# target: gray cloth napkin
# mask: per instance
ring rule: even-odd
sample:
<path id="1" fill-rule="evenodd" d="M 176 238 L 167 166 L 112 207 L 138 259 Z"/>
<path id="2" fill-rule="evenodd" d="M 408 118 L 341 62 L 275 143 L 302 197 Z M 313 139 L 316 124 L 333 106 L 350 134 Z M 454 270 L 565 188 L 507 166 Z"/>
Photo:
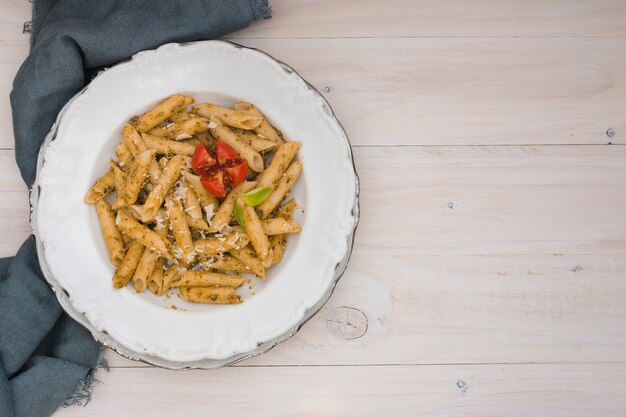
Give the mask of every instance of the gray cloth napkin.
<path id="1" fill-rule="evenodd" d="M 162 44 L 215 38 L 247 26 L 255 19 L 270 17 L 266 0 L 39 0 L 34 3 L 30 54 L 17 73 L 10 96 L 12 108 L 17 163 L 26 184 L 30 187 L 34 181 L 37 155 L 41 144 L 63 105 L 86 84 L 97 71 L 129 57 L 138 51 L 155 48 Z M 48 416 L 61 404 L 86 403 L 90 397 L 94 370 L 101 364 L 101 349 L 88 332 L 65 314 L 42 276 L 37 259 L 34 238 L 30 237 L 22 246 L 15 257 L 0 259 L 0 388 L 0 417 L 29 417 Z"/>

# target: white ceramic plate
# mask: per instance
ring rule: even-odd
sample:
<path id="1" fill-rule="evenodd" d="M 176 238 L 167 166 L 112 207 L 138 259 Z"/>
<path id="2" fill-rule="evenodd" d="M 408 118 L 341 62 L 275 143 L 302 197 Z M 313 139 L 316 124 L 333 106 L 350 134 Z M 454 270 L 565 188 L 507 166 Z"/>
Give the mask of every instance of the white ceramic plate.
<path id="1" fill-rule="evenodd" d="M 33 217 L 31 221 L 37 241 L 40 261 L 45 275 L 66 311 L 91 331 L 95 338 L 126 356 L 170 368 L 213 368 L 223 366 L 265 351 L 290 336 L 324 304 L 345 268 L 350 254 L 354 230 L 358 221 L 358 183 L 347 136 L 323 97 L 286 65 L 259 51 L 220 41 L 207 41 L 182 45 L 169 44 L 152 51 L 141 52 L 128 61 L 102 72 L 64 108 L 40 152 L 39 168 L 32 194 Z M 119 139 L 122 126 L 131 115 L 140 114 L 160 99 L 179 91 L 192 96 L 199 102 L 206 101 L 226 105 L 242 100 L 254 103 L 286 137 L 303 143 L 299 157 L 303 163 L 303 173 L 292 193 L 304 210 L 295 217 L 304 230 L 298 235 L 290 236 L 283 261 L 269 271 L 266 283 L 255 280 L 254 295 L 248 294 L 245 302 L 237 305 L 218 306 L 187 303 L 177 298 L 154 297 L 148 291 L 138 295 L 129 287 L 114 291 L 110 281 L 115 268 L 110 264 L 94 208 L 83 204 L 83 197 L 96 178 L 105 171 Z"/>

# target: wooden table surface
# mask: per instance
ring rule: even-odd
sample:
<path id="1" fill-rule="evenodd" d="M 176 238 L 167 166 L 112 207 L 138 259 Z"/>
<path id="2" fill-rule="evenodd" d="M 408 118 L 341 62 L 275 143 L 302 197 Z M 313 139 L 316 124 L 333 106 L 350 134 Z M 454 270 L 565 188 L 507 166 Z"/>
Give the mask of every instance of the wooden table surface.
<path id="1" fill-rule="evenodd" d="M 124 359 L 109 350 L 106 354 L 112 370 L 97 372 L 101 380 L 88 407 L 61 409 L 54 416 L 440 416 L 622 416 L 626 414 L 626 107 L 626 0 L 389 0 L 271 0 L 275 17 L 231 36 L 237 43 L 262 49 L 291 65 L 327 97 L 350 136 L 361 181 L 361 221 L 350 266 L 327 305 L 293 338 L 260 357 L 217 371 L 166 371 Z M 27 53 L 28 35 L 22 33 L 23 22 L 29 20 L 28 0 L 0 0 L 0 256 L 12 255 L 29 233 L 27 190 L 16 169 L 8 95 L 15 72 Z"/>

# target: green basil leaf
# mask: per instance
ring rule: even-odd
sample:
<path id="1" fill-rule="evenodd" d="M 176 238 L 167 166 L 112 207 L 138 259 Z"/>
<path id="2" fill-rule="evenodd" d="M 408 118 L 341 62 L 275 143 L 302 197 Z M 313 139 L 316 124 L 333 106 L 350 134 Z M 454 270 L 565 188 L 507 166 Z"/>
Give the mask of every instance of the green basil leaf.
<path id="1" fill-rule="evenodd" d="M 233 214 L 238 223 L 241 227 L 244 232 L 246 231 L 245 225 L 244 222 L 244 217 L 243 208 L 239 205 L 237 201 L 235 201 L 234 204 Z"/>
<path id="2" fill-rule="evenodd" d="M 266 200 L 269 195 L 271 191 L 271 187 L 264 187 L 260 188 L 256 188 L 242 195 L 242 198 L 247 205 L 252 206 L 257 206 L 261 204 Z"/>

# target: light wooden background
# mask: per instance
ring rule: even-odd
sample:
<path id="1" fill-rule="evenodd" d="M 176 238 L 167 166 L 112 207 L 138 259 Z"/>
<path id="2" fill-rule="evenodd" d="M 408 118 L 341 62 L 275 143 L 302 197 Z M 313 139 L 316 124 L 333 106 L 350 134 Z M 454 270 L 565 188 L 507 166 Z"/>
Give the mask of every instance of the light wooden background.
<path id="1" fill-rule="evenodd" d="M 224 370 L 176 372 L 148 367 L 107 352 L 112 371 L 97 373 L 101 380 L 88 407 L 63 409 L 54 416 L 438 416 L 624 416 L 626 410 L 626 139 L 626 0 L 389 0 L 271 0 L 275 16 L 232 36 L 237 42 L 262 49 L 288 63 L 325 94 L 349 133 L 362 183 L 362 218 L 350 267 L 328 304 L 297 336 L 264 355 Z M 29 233 L 27 193 L 15 166 L 8 96 L 13 76 L 27 52 L 27 35 L 22 34 L 22 23 L 30 18 L 28 0 L 0 0 L 0 256 L 12 255 Z"/>

